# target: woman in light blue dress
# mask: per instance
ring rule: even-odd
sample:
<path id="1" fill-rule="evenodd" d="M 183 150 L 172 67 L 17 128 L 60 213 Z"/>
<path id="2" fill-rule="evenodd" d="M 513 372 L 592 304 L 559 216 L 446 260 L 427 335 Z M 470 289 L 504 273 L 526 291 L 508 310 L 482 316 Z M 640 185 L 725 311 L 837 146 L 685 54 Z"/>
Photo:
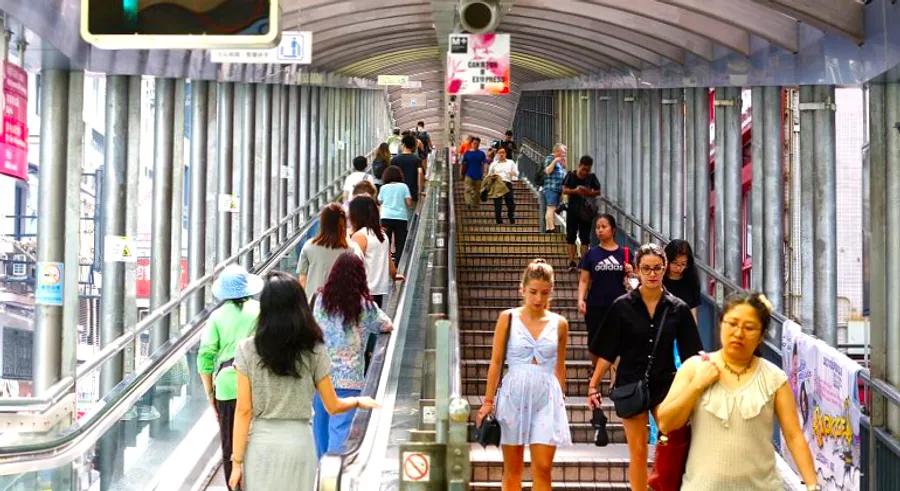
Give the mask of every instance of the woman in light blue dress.
<path id="1" fill-rule="evenodd" d="M 565 357 L 568 335 L 568 324 L 565 318 L 548 310 L 554 284 L 552 267 L 542 259 L 536 259 L 529 264 L 523 275 L 520 290 L 524 301 L 522 307 L 503 311 L 497 322 L 484 402 L 478 413 L 476 424 L 480 425 L 484 417 L 494 412 L 501 428 L 501 443 L 504 464 L 503 489 L 520 489 L 524 467 L 524 446 L 529 445 L 532 465 L 533 487 L 535 491 L 551 490 L 552 463 L 557 446 L 572 444 L 566 411 L 563 389 L 566 383 Z M 504 358 L 509 368 L 503 379 L 501 388 L 497 389 Z"/>

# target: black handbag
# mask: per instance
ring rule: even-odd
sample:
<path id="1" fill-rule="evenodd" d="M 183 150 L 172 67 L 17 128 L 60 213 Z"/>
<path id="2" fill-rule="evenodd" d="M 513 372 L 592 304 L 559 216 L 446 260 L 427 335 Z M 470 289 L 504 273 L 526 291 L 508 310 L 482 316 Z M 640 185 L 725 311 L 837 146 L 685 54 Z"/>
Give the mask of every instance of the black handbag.
<path id="1" fill-rule="evenodd" d="M 629 418 L 650 410 L 649 377 L 650 372 L 655 356 L 662 330 L 663 330 L 668 312 L 668 307 L 663 313 L 662 318 L 657 331 L 654 343 L 643 378 L 635 382 L 615 387 L 610 393 L 610 397 L 613 401 L 616 413 L 621 418 Z"/>
<path id="2" fill-rule="evenodd" d="M 484 447 L 489 445 L 500 446 L 501 432 L 500 424 L 493 414 L 488 414 L 482 421 L 481 425 L 475 428 L 475 440 Z M 504 346 L 504 354 L 503 359 L 505 363 L 506 351 L 508 347 L 512 318 L 512 313 L 510 313 L 509 318 Z M 498 390 L 499 392 L 499 383 Z"/>

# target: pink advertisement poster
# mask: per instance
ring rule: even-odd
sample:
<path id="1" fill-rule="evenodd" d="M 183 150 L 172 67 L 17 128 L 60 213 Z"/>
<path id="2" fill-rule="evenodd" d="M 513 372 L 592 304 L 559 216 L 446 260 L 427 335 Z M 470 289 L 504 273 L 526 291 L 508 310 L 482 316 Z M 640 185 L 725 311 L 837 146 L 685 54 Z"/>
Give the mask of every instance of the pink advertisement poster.
<path id="1" fill-rule="evenodd" d="M 22 68 L 7 62 L 2 62 L 2 98 L 0 98 L 0 113 L 2 113 L 2 129 L 0 129 L 0 173 L 19 179 L 26 180 L 28 167 L 27 150 L 27 139 L 28 135 L 27 124 L 27 74 Z"/>
<path id="2" fill-rule="evenodd" d="M 450 34 L 449 39 L 449 50 L 447 58 L 447 71 L 446 88 L 448 95 L 502 95 L 510 93 L 510 34 L 487 34 Z"/>

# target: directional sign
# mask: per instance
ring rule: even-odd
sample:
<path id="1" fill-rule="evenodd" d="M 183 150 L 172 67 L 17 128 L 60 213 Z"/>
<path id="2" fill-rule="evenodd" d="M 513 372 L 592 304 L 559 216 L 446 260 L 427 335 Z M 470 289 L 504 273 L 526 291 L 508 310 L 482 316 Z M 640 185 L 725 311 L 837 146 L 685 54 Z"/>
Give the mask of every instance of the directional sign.
<path id="1" fill-rule="evenodd" d="M 395 85 L 403 86 L 409 83 L 409 75 L 378 75 L 377 84 L 386 86 Z"/>
<path id="2" fill-rule="evenodd" d="M 430 479 L 430 455 L 418 452 L 403 452 L 403 481 L 412 482 L 428 482 Z"/>
<path id="3" fill-rule="evenodd" d="M 63 291 L 64 263 L 60 262 L 38 262 L 35 271 L 36 276 L 35 299 L 35 303 L 45 305 L 59 306 L 63 305 Z"/>
<path id="4" fill-rule="evenodd" d="M 308 31 L 282 31 L 281 41 L 277 47 L 269 49 L 215 49 L 209 50 L 212 63 L 251 63 L 274 64 L 310 64 L 312 60 L 312 33 Z"/>
<path id="5" fill-rule="evenodd" d="M 120 236 L 106 235 L 104 243 L 104 261 L 109 262 L 136 262 L 136 252 L 134 244 L 130 237 L 124 236 Z"/>

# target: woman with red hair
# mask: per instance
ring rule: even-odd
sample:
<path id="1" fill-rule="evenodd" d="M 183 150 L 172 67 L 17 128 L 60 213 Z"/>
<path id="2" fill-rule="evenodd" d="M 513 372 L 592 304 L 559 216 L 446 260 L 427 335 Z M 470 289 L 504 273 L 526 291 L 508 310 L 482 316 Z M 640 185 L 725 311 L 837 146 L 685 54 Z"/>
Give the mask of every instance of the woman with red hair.
<path id="1" fill-rule="evenodd" d="M 392 330 L 391 320 L 375 303 L 369 291 L 364 261 L 352 253 L 345 253 L 338 257 L 323 287 L 318 291 L 313 307 L 313 315 L 323 334 L 328 352 L 331 358 L 331 374 L 332 382 L 339 397 L 354 397 L 359 395 L 365 383 L 365 364 L 364 357 L 365 339 L 370 335 Z M 355 410 L 329 416 L 317 393 L 314 399 L 313 429 L 315 438 L 317 454 L 319 458 L 326 452 L 340 449 L 346 439 Z"/>

